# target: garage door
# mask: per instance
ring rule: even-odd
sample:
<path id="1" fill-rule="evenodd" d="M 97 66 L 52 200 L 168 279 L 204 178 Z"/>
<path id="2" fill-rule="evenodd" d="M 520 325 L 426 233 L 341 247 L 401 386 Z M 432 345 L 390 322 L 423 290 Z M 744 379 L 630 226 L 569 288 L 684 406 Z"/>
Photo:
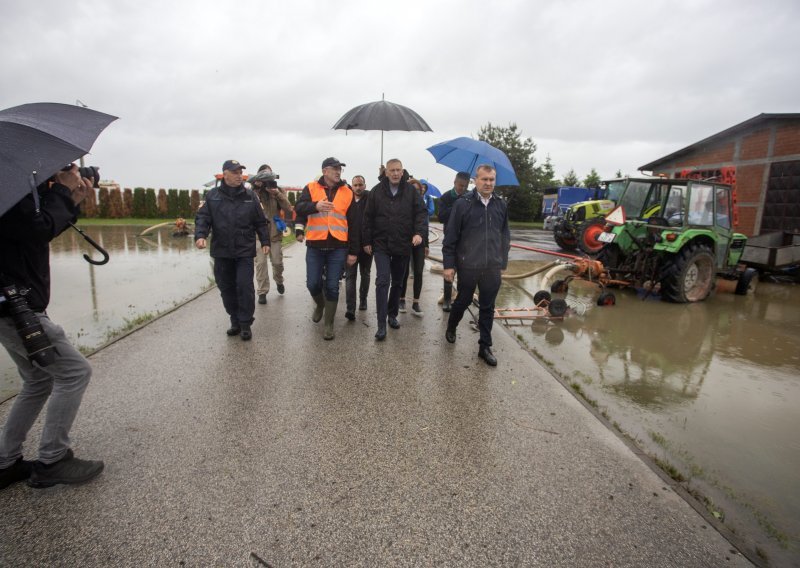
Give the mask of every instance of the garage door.
<path id="1" fill-rule="evenodd" d="M 774 231 L 783 231 L 800 232 L 800 161 L 788 161 L 784 162 L 775 162 L 771 165 L 765 203 L 760 232 L 761 234 Z"/>

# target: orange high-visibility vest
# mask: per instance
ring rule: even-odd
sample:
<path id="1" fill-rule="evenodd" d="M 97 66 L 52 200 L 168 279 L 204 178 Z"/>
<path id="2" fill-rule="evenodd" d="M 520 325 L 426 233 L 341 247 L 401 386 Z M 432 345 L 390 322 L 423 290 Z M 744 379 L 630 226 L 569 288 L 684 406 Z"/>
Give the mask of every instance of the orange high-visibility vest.
<path id="1" fill-rule="evenodd" d="M 333 201 L 334 210 L 326 213 L 319 212 L 308 216 L 305 232 L 306 240 L 325 240 L 330 235 L 337 240 L 346 242 L 348 238 L 348 229 L 346 213 L 353 199 L 353 192 L 346 186 L 339 187 Z M 326 189 L 317 181 L 308 183 L 311 201 L 315 202 L 327 199 Z"/>

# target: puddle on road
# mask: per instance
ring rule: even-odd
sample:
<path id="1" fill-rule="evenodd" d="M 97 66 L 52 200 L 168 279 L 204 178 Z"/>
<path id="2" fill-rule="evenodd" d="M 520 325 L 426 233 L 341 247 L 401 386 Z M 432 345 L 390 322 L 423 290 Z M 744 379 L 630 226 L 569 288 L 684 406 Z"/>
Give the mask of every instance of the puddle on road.
<path id="1" fill-rule="evenodd" d="M 641 441 L 650 454 L 675 465 L 691 480 L 690 485 L 710 497 L 724 513 L 729 526 L 747 526 L 745 534 L 761 533 L 758 544 L 773 559 L 798 553 L 800 538 L 800 411 L 800 286 L 761 283 L 752 297 L 719 294 L 699 304 L 671 304 L 653 299 L 642 300 L 634 291 L 616 291 L 617 306 L 596 307 L 598 288 L 590 283 L 574 282 L 565 298 L 581 315 L 573 315 L 558 323 L 539 322 L 510 328 L 535 353 L 548 362 L 570 383 L 575 383 L 626 432 Z M 542 275 L 504 284 L 497 302 L 498 307 L 533 306 L 532 295 L 542 288 Z M 544 265 L 545 261 L 512 261 L 508 273 L 517 275 Z"/>
<path id="2" fill-rule="evenodd" d="M 51 243 L 51 270 L 52 292 L 48 312 L 54 321 L 63 327 L 74 345 L 89 349 L 102 345 L 111 333 L 121 329 L 138 318 L 167 310 L 207 288 L 214 279 L 208 252 L 196 250 L 190 237 L 171 237 L 171 228 L 155 231 L 144 237 L 136 237 L 146 227 L 118 226 L 92 226 L 81 228 L 109 252 L 110 262 L 102 266 L 92 266 L 82 258 L 85 253 L 100 258 L 76 231 L 68 230 Z M 19 378 L 16 369 L 6 351 L 0 348 L 0 402 L 18 392 Z"/>

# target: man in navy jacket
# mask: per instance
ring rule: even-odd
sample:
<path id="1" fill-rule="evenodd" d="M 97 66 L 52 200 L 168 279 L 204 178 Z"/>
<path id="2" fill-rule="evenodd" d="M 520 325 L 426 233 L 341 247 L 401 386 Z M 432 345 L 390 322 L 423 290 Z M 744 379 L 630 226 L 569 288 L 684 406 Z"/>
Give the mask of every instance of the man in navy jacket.
<path id="1" fill-rule="evenodd" d="M 491 165 L 482 165 L 477 168 L 475 176 L 475 191 L 455 201 L 447 224 L 443 246 L 444 280 L 452 282 L 457 270 L 459 281 L 458 294 L 452 306 L 445 337 L 450 344 L 456 342 L 456 329 L 473 297 L 476 286 L 479 290 L 479 356 L 491 366 L 497 366 L 497 361 L 491 349 L 492 344 L 491 331 L 493 323 L 495 300 L 501 284 L 501 274 L 507 267 L 510 242 L 507 208 L 505 202 L 493 193 L 496 179 L 496 171 Z"/>

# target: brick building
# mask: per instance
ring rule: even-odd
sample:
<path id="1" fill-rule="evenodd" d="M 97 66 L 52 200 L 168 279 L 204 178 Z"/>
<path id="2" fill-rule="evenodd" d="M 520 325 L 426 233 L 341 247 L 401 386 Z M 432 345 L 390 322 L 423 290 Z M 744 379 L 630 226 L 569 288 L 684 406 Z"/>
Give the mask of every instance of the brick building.
<path id="1" fill-rule="evenodd" d="M 761 114 L 675 152 L 640 167 L 640 171 L 671 177 L 713 178 L 734 185 L 738 204 L 738 217 L 737 230 L 749 236 L 781 230 L 800 232 L 800 113 L 787 114 Z"/>

